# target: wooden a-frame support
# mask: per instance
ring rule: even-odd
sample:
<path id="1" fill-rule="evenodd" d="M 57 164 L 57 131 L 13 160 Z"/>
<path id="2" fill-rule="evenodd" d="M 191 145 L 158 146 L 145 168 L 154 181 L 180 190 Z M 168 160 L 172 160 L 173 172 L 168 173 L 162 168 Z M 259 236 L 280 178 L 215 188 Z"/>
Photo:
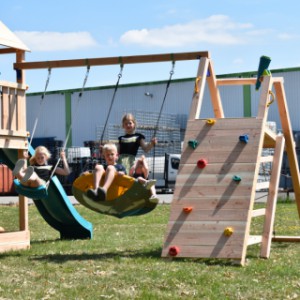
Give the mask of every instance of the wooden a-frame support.
<path id="1" fill-rule="evenodd" d="M 300 237 L 272 237 L 273 228 L 283 152 L 285 147 L 289 162 L 298 212 L 300 217 L 300 180 L 297 159 L 282 78 L 276 78 L 269 76 L 265 76 L 262 84 L 257 118 L 225 118 L 220 95 L 218 87 L 222 85 L 253 85 L 257 82 L 255 78 L 216 79 L 211 59 L 203 56 L 200 61 L 195 86 L 184 142 L 183 150 L 171 207 L 171 213 L 164 241 L 162 256 L 167 257 L 223 258 L 235 260 L 244 266 L 247 248 L 251 244 L 261 243 L 261 257 L 268 258 L 270 254 L 271 241 L 300 241 Z M 256 190 L 262 188 L 266 188 L 265 183 L 258 184 L 257 181 L 260 164 L 268 161 L 273 163 L 266 208 L 257 210 L 253 209 Z M 274 88 L 282 127 L 283 135 L 277 135 L 266 127 L 268 108 L 273 97 L 272 88 Z M 200 112 L 206 82 L 209 88 L 214 114 L 213 119 L 199 119 Z M 264 224 L 261 236 L 250 236 L 251 218 L 264 215 Z M 275 148 L 274 156 L 266 157 L 261 157 L 263 148 Z"/>

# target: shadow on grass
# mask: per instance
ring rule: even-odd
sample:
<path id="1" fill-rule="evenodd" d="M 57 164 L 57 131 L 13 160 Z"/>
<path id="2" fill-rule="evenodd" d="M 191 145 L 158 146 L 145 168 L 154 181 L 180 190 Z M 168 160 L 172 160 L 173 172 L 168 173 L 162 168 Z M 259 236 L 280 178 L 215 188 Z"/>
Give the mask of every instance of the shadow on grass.
<path id="1" fill-rule="evenodd" d="M 161 253 L 162 249 L 158 247 L 157 249 L 148 251 L 134 250 L 129 250 L 112 252 L 98 253 L 91 253 L 69 254 L 56 254 L 38 255 L 30 257 L 29 259 L 35 261 L 46 261 L 50 262 L 61 263 L 67 261 L 73 261 L 96 260 L 107 260 L 123 258 L 134 258 L 132 259 L 141 258 L 160 258 Z"/>
<path id="2" fill-rule="evenodd" d="M 92 253 L 70 254 L 53 254 L 30 256 L 29 260 L 33 261 L 37 261 L 50 262 L 59 264 L 63 263 L 67 261 L 75 261 L 98 260 L 117 260 L 124 258 L 135 259 L 144 258 L 153 259 L 157 261 L 160 260 L 163 262 L 178 263 L 190 263 L 192 262 L 202 264 L 209 266 L 219 265 L 220 266 L 235 266 L 239 267 L 239 264 L 234 263 L 232 260 L 221 259 L 205 258 L 162 258 L 161 256 L 162 248 L 156 248 L 158 249 L 148 251 L 134 250 L 136 251 L 131 250 L 101 253 Z"/>

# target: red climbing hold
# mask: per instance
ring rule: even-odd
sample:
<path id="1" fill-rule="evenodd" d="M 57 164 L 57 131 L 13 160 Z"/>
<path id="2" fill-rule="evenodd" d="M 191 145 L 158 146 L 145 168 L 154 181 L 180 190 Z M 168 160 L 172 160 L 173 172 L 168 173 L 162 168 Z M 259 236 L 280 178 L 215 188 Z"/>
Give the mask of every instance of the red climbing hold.
<path id="1" fill-rule="evenodd" d="M 177 246 L 173 246 L 169 248 L 169 255 L 172 256 L 177 256 L 179 252 L 179 248 Z"/>
<path id="2" fill-rule="evenodd" d="M 201 160 L 198 160 L 197 165 L 197 167 L 201 169 L 205 168 L 207 164 L 207 160 L 203 159 L 199 159 Z"/>

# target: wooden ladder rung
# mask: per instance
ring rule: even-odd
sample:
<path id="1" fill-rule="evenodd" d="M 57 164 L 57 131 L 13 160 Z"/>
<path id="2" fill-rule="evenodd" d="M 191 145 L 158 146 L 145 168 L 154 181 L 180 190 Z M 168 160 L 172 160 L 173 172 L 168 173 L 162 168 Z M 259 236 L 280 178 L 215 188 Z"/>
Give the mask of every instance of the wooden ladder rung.
<path id="1" fill-rule="evenodd" d="M 274 156 L 268 155 L 270 156 L 262 156 L 260 159 L 260 163 L 264 163 L 273 162 Z"/>
<path id="2" fill-rule="evenodd" d="M 272 239 L 272 241 L 277 242 L 300 242 L 300 236 L 273 236 Z"/>
<path id="3" fill-rule="evenodd" d="M 275 133 L 270 129 L 267 127 L 265 128 L 264 137 L 264 141 L 263 148 L 275 148 L 276 142 L 276 133 Z"/>
<path id="4" fill-rule="evenodd" d="M 260 235 L 253 235 L 249 236 L 249 238 L 247 244 L 248 246 L 251 245 L 257 244 L 262 242 L 262 236 Z"/>
<path id="5" fill-rule="evenodd" d="M 263 216 L 266 214 L 266 209 L 264 208 L 260 208 L 262 209 L 257 209 L 252 211 L 252 215 L 250 216 L 254 217 Z"/>
<path id="6" fill-rule="evenodd" d="M 257 192 L 259 190 L 265 189 L 269 189 L 269 184 L 271 183 L 268 181 L 264 181 L 266 182 L 260 182 L 256 184 L 256 188 Z"/>

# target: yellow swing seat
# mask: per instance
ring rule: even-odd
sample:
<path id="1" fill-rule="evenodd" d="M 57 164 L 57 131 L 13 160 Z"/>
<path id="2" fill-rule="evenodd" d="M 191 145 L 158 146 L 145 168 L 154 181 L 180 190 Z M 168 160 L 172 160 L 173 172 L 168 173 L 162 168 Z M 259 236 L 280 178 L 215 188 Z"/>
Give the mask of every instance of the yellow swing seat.
<path id="1" fill-rule="evenodd" d="M 72 188 L 73 194 L 77 201 L 86 207 L 96 212 L 113 216 L 120 218 L 145 214 L 153 210 L 157 206 L 157 202 L 154 203 L 148 200 L 151 196 L 151 192 L 133 178 L 126 175 L 120 176 L 117 173 L 112 184 L 108 190 L 107 195 L 107 201 L 94 201 L 86 195 L 87 190 L 93 188 L 93 174 L 89 173 L 86 173 L 77 178 L 74 182 Z M 103 181 L 99 184 L 102 185 Z"/>

